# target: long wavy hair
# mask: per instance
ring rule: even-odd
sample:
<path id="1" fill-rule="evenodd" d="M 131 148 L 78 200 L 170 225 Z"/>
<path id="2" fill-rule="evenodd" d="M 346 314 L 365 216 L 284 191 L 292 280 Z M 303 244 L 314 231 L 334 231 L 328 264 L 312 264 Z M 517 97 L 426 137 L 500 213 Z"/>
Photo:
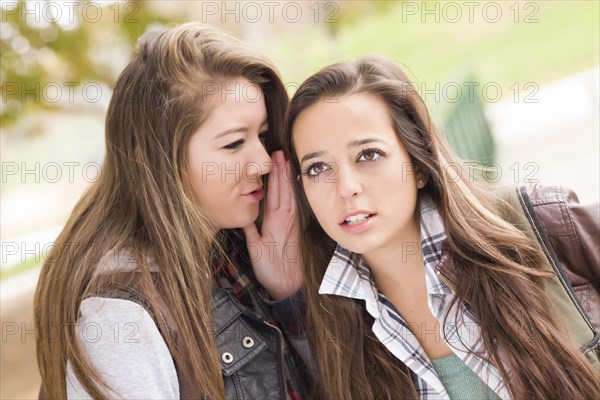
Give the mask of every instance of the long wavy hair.
<path id="1" fill-rule="evenodd" d="M 159 311 L 157 298 L 162 297 L 171 311 L 178 327 L 180 344 L 176 346 L 170 335 L 163 335 L 176 365 L 181 367 L 184 360 L 190 364 L 179 373 L 189 372 L 189 377 L 209 399 L 225 398 L 224 387 L 214 339 L 210 329 L 211 313 L 211 287 L 214 283 L 213 259 L 221 234 L 198 205 L 187 172 L 187 147 L 191 136 L 197 131 L 211 110 L 211 96 L 215 85 L 242 78 L 260 86 L 264 94 L 270 130 L 274 133 L 266 140 L 269 153 L 279 147 L 284 114 L 289 97 L 275 67 L 254 49 L 229 36 L 202 25 L 192 23 L 157 32 L 150 32 L 139 38 L 134 57 L 122 72 L 116 82 L 106 118 L 106 154 L 100 178 L 81 196 L 42 269 L 35 296 L 35 321 L 38 334 L 37 353 L 45 394 L 50 398 L 66 398 L 66 365 L 68 361 L 82 386 L 95 399 L 106 399 L 110 389 L 86 358 L 78 339 L 76 328 L 80 303 L 87 297 L 103 291 L 109 279 L 105 260 L 115 254 L 117 265 L 132 257 L 136 267 L 136 285 L 149 301 L 148 308 L 157 316 Z M 168 332 L 164 321 L 156 319 L 161 332 Z"/>
<path id="2" fill-rule="evenodd" d="M 425 187 L 419 191 L 419 196 L 426 196 L 434 201 L 441 214 L 447 235 L 445 250 L 455 265 L 455 299 L 467 303 L 479 322 L 482 340 L 491 363 L 497 367 L 508 387 L 513 398 L 567 398 L 571 399 L 600 398 L 600 386 L 598 377 L 587 360 L 558 328 L 543 290 L 543 282 L 548 273 L 541 271 L 542 255 L 533 242 L 516 228 L 499 217 L 498 204 L 481 186 L 455 176 L 469 176 L 448 171 L 447 165 L 461 165 L 434 126 L 423 101 L 404 72 L 392 60 L 370 57 L 351 63 L 342 63 L 329 66 L 307 79 L 299 88 L 291 100 L 286 116 L 284 136 L 284 148 L 291 163 L 292 176 L 300 176 L 301 171 L 293 140 L 294 126 L 297 117 L 308 107 L 319 102 L 359 93 L 369 93 L 380 97 L 387 105 L 397 137 L 409 154 L 416 170 L 428 177 Z M 309 343 L 317 365 L 319 379 L 315 388 L 315 398 L 372 399 L 414 398 L 416 394 L 408 369 L 370 334 L 373 321 L 360 301 L 339 296 L 317 294 L 336 244 L 320 226 L 303 191 L 302 179 L 293 181 L 299 223 L 301 255 L 307 295 L 307 324 Z"/>

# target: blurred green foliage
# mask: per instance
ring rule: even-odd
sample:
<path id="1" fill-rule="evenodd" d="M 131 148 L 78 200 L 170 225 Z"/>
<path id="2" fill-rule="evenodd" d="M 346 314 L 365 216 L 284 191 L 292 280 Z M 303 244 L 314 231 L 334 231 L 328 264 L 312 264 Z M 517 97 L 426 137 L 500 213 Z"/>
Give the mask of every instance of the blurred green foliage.
<path id="1" fill-rule="evenodd" d="M 101 82 L 109 85 L 116 79 L 116 73 L 111 67 L 112 59 L 98 59 L 98 41 L 109 41 L 113 45 L 131 49 L 136 39 L 152 24 L 164 24 L 179 22 L 158 12 L 145 1 L 129 1 L 125 3 L 92 1 L 86 0 L 74 2 L 46 2 L 28 3 L 22 0 L 2 3 L 2 27 L 0 37 L 0 51 L 2 55 L 0 66 L 0 76 L 2 83 L 2 96 L 1 125 L 5 126 L 15 121 L 31 108 L 56 108 L 58 104 L 38 99 L 32 92 L 41 90 L 49 83 L 58 83 L 68 90 L 68 83 L 77 84 L 88 81 Z M 60 9 L 54 5 L 60 3 L 69 5 Z"/>
<path id="2" fill-rule="evenodd" d="M 456 70 L 468 65 L 482 82 L 499 82 L 505 95 L 514 95 L 513 87 L 518 87 L 521 97 L 527 94 L 525 85 L 530 82 L 541 84 L 597 65 L 600 58 L 600 1 L 547 1 L 443 2 L 421 1 L 344 1 L 319 3 L 315 1 L 304 1 L 306 15 L 312 15 L 318 3 L 322 18 L 318 23 L 290 24 L 280 20 L 273 23 L 263 20 L 257 23 L 216 20 L 211 22 L 256 45 L 270 57 L 280 69 L 291 90 L 311 73 L 328 64 L 366 54 L 378 54 L 392 58 L 404 64 L 415 81 L 427 83 L 443 82 Z M 36 84 L 43 86 L 50 82 L 100 82 L 110 85 L 115 79 L 131 51 L 136 38 L 154 25 L 167 25 L 197 19 L 204 1 L 99 1 L 81 0 L 74 3 L 74 24 L 44 21 L 52 18 L 49 11 L 41 12 L 41 23 L 32 22 L 31 14 L 24 15 L 24 10 L 33 8 L 31 2 L 15 1 L 2 2 L 2 28 L 0 35 L 2 98 L 0 125 L 4 127 L 41 108 L 59 108 L 61 104 L 44 101 L 32 101 Z M 481 12 L 489 2 L 502 7 L 502 18 L 496 22 L 487 21 Z M 458 4 L 463 14 L 459 21 L 449 21 L 453 14 L 448 4 Z M 468 20 L 466 3 L 474 4 L 474 21 Z M 231 2 L 211 2 L 220 7 L 231 7 Z M 102 17 L 96 20 L 97 7 L 101 7 Z M 42 11 L 45 4 L 54 2 L 37 2 Z M 425 10 L 439 9 L 436 16 Z M 325 15 L 331 15 L 330 22 L 326 21 Z"/>
<path id="3" fill-rule="evenodd" d="M 575 0 L 541 1 L 503 1 L 465 2 L 395 1 L 374 2 L 354 1 L 344 2 L 336 16 L 340 22 L 311 26 L 300 35 L 295 32 L 283 32 L 268 44 L 266 51 L 280 69 L 287 81 L 300 82 L 310 74 L 333 62 L 352 59 L 367 54 L 376 54 L 389 57 L 403 64 L 416 81 L 428 83 L 443 82 L 456 72 L 468 66 L 482 82 L 499 82 L 509 95 L 509 88 L 514 82 L 542 84 L 592 67 L 600 63 L 600 1 Z M 492 20 L 494 7 L 485 8 L 488 2 L 501 8 L 501 17 L 496 21 Z M 462 12 L 461 18 L 453 22 L 451 4 L 458 5 Z M 468 4 L 472 7 L 472 22 L 470 20 Z M 436 9 L 436 2 L 438 12 L 427 12 Z"/>

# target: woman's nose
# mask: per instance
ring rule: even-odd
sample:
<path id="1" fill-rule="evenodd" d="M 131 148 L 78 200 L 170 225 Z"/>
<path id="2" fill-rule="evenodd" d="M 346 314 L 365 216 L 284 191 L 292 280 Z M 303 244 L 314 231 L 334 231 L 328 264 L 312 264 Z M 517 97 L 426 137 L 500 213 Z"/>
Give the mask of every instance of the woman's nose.
<path id="1" fill-rule="evenodd" d="M 262 142 L 260 142 L 254 146 L 252 154 L 248 162 L 246 169 L 248 172 L 249 177 L 259 177 L 263 175 L 267 174 L 271 171 L 273 167 L 273 163 L 267 151 Z"/>
<path id="2" fill-rule="evenodd" d="M 337 179 L 337 191 L 339 196 L 344 199 L 349 199 L 357 196 L 362 193 L 362 185 L 358 175 L 349 169 L 338 168 Z"/>

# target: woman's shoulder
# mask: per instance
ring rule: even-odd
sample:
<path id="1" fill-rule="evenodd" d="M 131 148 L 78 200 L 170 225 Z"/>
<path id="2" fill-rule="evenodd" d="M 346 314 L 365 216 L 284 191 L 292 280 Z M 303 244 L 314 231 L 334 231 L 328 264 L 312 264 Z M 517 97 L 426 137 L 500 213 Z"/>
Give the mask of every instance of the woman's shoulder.
<path id="1" fill-rule="evenodd" d="M 485 186 L 486 192 L 493 199 L 511 202 L 512 199 L 517 199 L 522 196 L 526 196 L 528 202 L 534 206 L 546 204 L 579 204 L 579 199 L 575 192 L 571 189 L 563 186 L 553 185 L 544 186 L 539 184 L 531 185 L 513 185 Z"/>
<path id="2" fill-rule="evenodd" d="M 96 296 L 86 298 L 81 302 L 76 330 L 78 339 L 83 351 L 90 362 L 105 380 L 108 385 L 122 398 L 140 397 L 149 398 L 179 398 L 179 388 L 175 366 L 168 348 L 152 317 L 143 306 L 131 300 Z M 69 397 L 86 397 L 85 391 L 79 383 L 73 371 L 68 368 L 67 375 L 67 388 Z"/>
<path id="3" fill-rule="evenodd" d="M 560 186 L 539 186 L 525 187 L 518 189 L 527 194 L 527 200 L 535 212 L 541 223 L 550 235 L 572 236 L 577 237 L 583 232 L 592 232 L 597 231 L 600 223 L 600 209 L 598 203 L 586 204 L 580 204 L 579 198 L 574 191 L 568 188 Z M 579 237 L 578 240 L 585 240 L 587 235 L 582 235 L 585 237 Z M 591 245 L 595 243 L 585 243 Z"/>
<path id="4" fill-rule="evenodd" d="M 120 247 L 111 249 L 101 255 L 96 264 L 96 272 L 99 274 L 104 274 L 130 272 L 134 272 L 138 271 L 142 268 L 147 267 L 151 273 L 158 271 L 158 267 L 155 263 L 152 254 L 146 250 L 138 250 L 131 247 Z"/>
<path id="5" fill-rule="evenodd" d="M 561 186 L 548 186 L 537 185 L 533 186 L 522 186 L 523 190 L 525 190 L 534 206 L 545 204 L 579 204 L 579 199 L 575 192 L 572 189 Z"/>
<path id="6" fill-rule="evenodd" d="M 526 186 L 511 185 L 495 187 L 488 193 L 492 195 L 492 202 L 501 216 L 506 217 L 522 209 L 527 213 L 535 212 L 535 218 L 539 218 L 542 225 L 547 226 L 572 226 L 572 210 L 576 210 L 584 207 L 593 214 L 593 210 L 598 210 L 597 204 L 584 206 L 580 205 L 578 197 L 574 191 L 568 188 L 561 186 L 552 186 L 532 185 Z"/>
<path id="7" fill-rule="evenodd" d="M 125 324 L 136 329 L 146 327 L 145 332 L 158 333 L 157 321 L 162 315 L 156 316 L 152 310 L 151 299 L 158 299 L 159 304 L 162 297 L 157 290 L 158 269 L 151 258 L 143 253 L 126 248 L 107 251 L 97 262 L 93 277 L 79 305 L 78 321 L 90 320 L 96 326 L 100 324 L 107 324 L 112 321 L 116 324 Z M 123 318 L 130 319 L 124 322 Z M 163 313 L 162 307 L 159 312 Z M 150 325 L 154 329 L 149 329 Z"/>
<path id="8" fill-rule="evenodd" d="M 137 339 L 137 335 L 142 332 L 149 333 L 151 337 L 156 333 L 160 334 L 152 317 L 148 311 L 143 305 L 132 299 L 98 296 L 93 296 L 85 299 L 80 303 L 79 310 L 78 327 L 82 334 L 87 335 L 86 326 L 98 327 L 98 335 L 95 335 L 92 341 L 96 340 L 106 339 L 102 333 L 108 333 L 109 331 L 104 332 L 100 326 L 125 325 L 131 328 L 132 333 L 130 339 L 120 340 L 115 340 L 115 343 L 132 343 Z"/>

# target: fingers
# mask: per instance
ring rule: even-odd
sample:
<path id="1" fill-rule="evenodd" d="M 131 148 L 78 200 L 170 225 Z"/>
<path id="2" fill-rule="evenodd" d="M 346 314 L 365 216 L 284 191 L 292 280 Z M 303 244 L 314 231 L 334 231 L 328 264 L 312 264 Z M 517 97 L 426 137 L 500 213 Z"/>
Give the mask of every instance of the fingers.
<path id="1" fill-rule="evenodd" d="M 291 211 L 295 210 L 292 187 L 290 179 L 291 173 L 291 168 L 290 163 L 286 161 L 282 150 L 280 150 L 273 153 L 272 157 L 272 161 L 274 165 L 269 182 L 269 197 L 273 197 L 271 201 L 267 200 L 267 207 L 270 209 L 282 209 Z"/>
<path id="2" fill-rule="evenodd" d="M 246 238 L 246 242 L 249 244 L 252 243 L 256 243 L 260 241 L 261 237 L 261 236 L 255 224 L 256 223 L 251 223 L 250 225 L 243 228 L 244 233 Z"/>
<path id="3" fill-rule="evenodd" d="M 285 161 L 285 159 L 283 159 L 282 167 L 281 171 L 280 194 L 280 208 L 287 210 L 294 210 L 294 202 L 292 186 L 291 182 L 289 178 L 291 173 L 290 168 L 290 163 Z"/>
<path id="4" fill-rule="evenodd" d="M 268 181 L 267 201 L 266 208 L 269 210 L 274 210 L 280 208 L 281 174 L 282 176 L 281 165 L 284 161 L 283 152 L 281 151 L 277 151 L 272 154 L 272 158 L 273 168 L 270 174 Z"/>

